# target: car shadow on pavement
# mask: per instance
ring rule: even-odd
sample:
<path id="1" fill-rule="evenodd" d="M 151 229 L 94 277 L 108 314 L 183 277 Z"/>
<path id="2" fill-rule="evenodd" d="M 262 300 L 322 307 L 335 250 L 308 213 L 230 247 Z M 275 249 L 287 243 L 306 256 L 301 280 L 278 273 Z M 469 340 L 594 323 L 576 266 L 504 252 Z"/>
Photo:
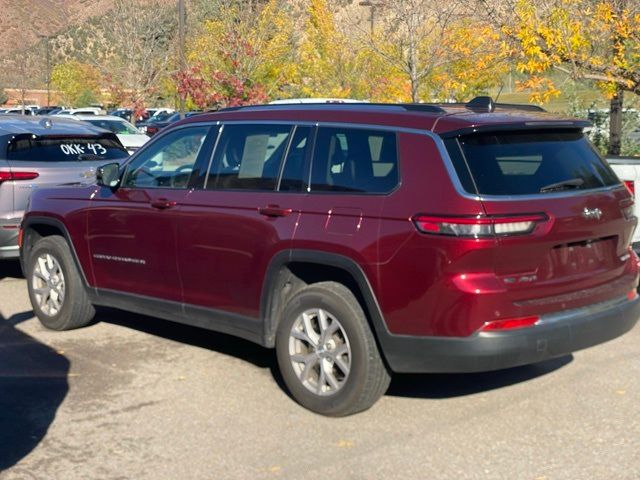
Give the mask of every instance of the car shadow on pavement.
<path id="1" fill-rule="evenodd" d="M 66 357 L 19 330 L 14 326 L 33 317 L 33 312 L 26 311 L 14 315 L 7 319 L 0 315 L 0 472 L 14 465 L 31 452 L 43 439 L 69 389 L 67 379 L 71 362 Z"/>
<path id="2" fill-rule="evenodd" d="M 111 308 L 98 307 L 95 321 L 109 323 L 189 345 L 207 349 L 246 361 L 259 368 L 269 369 L 274 381 L 286 395 L 293 399 L 286 386 L 278 368 L 275 350 L 266 348 L 247 340 L 235 336 L 147 316 L 135 314 Z"/>
<path id="3" fill-rule="evenodd" d="M 514 384 L 526 382 L 558 370 L 573 361 L 573 355 L 570 354 L 534 364 L 494 371 L 488 372 L 456 374 L 395 374 L 387 392 L 389 396 L 438 399 L 464 396 L 506 387 Z"/>
<path id="4" fill-rule="evenodd" d="M 269 349 L 260 346 L 252 342 L 233 336 L 213 331 L 147 316 L 135 314 L 115 309 L 101 307 L 97 309 L 96 321 L 114 324 L 140 331 L 152 335 L 198 347 L 204 348 L 241 359 L 261 368 L 272 368 L 275 364 L 275 354 Z"/>
<path id="5" fill-rule="evenodd" d="M 0 260 L 0 280 L 7 278 L 11 278 L 20 279 L 24 278 L 21 269 L 19 261 L 15 260 Z"/>
<path id="6" fill-rule="evenodd" d="M 199 328 L 109 308 L 99 308 L 96 320 L 129 328 L 174 341 L 204 348 L 241 359 L 260 368 L 269 368 L 277 384 L 289 395 L 279 371 L 274 351 L 237 337 Z M 463 374 L 394 374 L 387 395 L 401 397 L 426 398 L 440 398 L 457 397 L 500 388 L 534 379 L 552 372 L 563 367 L 573 360 L 573 355 L 566 355 L 562 357 L 531 365 L 490 372 Z"/>

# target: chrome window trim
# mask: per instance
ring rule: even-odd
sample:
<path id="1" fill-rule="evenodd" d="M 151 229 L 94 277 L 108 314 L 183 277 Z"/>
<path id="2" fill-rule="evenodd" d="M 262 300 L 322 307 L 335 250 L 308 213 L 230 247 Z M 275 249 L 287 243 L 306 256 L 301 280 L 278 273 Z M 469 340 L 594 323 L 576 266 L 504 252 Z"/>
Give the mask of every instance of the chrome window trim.
<path id="1" fill-rule="evenodd" d="M 207 163 L 206 171 L 204 173 L 205 176 L 203 184 L 201 188 L 203 191 L 207 190 L 208 180 L 209 182 L 210 171 L 214 157 L 216 151 L 224 129 L 224 124 L 220 124 L 220 122 L 217 122 L 218 129 L 217 136 L 211 151 L 209 160 Z"/>
<path id="2" fill-rule="evenodd" d="M 297 131 L 298 125 L 294 123 L 290 129 L 288 141 L 280 164 L 275 186 L 274 191 L 279 192 L 282 178 L 290 150 L 294 138 Z"/>

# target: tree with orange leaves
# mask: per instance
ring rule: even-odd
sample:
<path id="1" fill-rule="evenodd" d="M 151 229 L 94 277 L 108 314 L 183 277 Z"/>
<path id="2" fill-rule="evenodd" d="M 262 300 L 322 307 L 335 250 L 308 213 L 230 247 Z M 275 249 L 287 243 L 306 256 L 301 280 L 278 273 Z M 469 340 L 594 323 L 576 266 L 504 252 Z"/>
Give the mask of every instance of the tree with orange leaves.
<path id="1" fill-rule="evenodd" d="M 525 0 L 510 0 L 498 2 L 480 0 L 488 17 L 497 23 L 517 58 L 516 69 L 529 77 L 520 86 L 533 91 L 532 100 L 545 101 L 561 92 L 547 75 L 553 69 L 558 70 L 577 80 L 592 82 L 610 99 L 610 135 L 608 153 L 612 155 L 620 154 L 621 140 L 623 95 L 625 91 L 640 95 L 640 2 L 635 0 L 552 0 L 542 3 Z"/>

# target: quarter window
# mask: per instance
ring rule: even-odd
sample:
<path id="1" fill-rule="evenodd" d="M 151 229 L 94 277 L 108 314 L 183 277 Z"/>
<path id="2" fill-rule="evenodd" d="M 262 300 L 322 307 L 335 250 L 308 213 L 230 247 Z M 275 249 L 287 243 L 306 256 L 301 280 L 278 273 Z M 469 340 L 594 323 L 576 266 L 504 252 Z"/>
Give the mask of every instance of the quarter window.
<path id="1" fill-rule="evenodd" d="M 318 131 L 314 151 L 311 182 L 311 191 L 355 192 L 360 193 L 385 193 L 394 189 L 398 182 L 398 164 L 395 133 L 376 130 L 320 127 Z"/>
<path id="2" fill-rule="evenodd" d="M 194 127 L 175 130 L 152 144 L 129 163 L 123 185 L 125 187 L 164 188 L 186 188 L 195 164 L 209 129 L 208 127 Z"/>
<path id="3" fill-rule="evenodd" d="M 271 190 L 275 189 L 280 171 L 281 162 L 287 148 L 292 127 L 288 125 L 225 125 L 213 158 L 206 185 L 206 189 L 228 189 Z"/>

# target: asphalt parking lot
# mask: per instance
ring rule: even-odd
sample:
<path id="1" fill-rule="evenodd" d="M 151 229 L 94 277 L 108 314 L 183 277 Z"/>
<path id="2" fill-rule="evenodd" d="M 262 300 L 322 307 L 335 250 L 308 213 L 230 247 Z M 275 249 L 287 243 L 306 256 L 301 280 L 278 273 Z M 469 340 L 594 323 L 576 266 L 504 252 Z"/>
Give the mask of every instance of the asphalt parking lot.
<path id="1" fill-rule="evenodd" d="M 541 364 L 491 373 L 467 375 L 397 375 L 387 394 L 369 411 L 343 419 L 328 419 L 303 410 L 284 393 L 272 352 L 232 337 L 113 310 L 100 310 L 97 324 L 72 332 L 45 331 L 33 316 L 17 263 L 0 261 L 0 479 L 321 479 L 640 479 L 640 326 L 621 338 L 607 344 Z"/>

